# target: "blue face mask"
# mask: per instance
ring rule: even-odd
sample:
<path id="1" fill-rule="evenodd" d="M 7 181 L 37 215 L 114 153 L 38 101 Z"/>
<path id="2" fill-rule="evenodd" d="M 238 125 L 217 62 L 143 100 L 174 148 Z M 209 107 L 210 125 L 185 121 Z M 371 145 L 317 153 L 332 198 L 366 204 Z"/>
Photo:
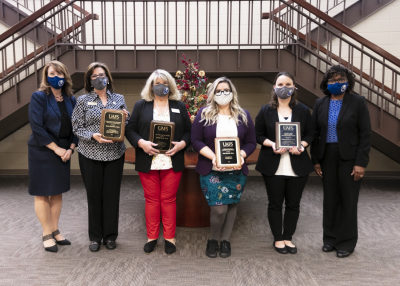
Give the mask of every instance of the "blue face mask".
<path id="1" fill-rule="evenodd" d="M 47 77 L 48 82 L 52 88 L 57 89 L 57 90 L 63 88 L 61 87 L 65 84 L 65 80 L 64 78 L 60 78 L 57 76 L 53 77 Z"/>
<path id="2" fill-rule="evenodd" d="M 347 90 L 348 86 L 348 82 L 342 83 L 337 82 L 333 84 L 328 84 L 327 87 L 328 91 L 334 96 L 338 96 L 342 94 Z"/>

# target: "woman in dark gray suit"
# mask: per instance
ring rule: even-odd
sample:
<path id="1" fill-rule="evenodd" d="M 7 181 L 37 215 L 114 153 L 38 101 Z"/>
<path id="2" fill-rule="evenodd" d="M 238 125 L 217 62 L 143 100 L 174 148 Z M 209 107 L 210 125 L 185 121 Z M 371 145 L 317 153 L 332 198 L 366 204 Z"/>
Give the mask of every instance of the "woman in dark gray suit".
<path id="1" fill-rule="evenodd" d="M 72 81 L 65 65 L 57 61 L 51 61 L 45 65 L 39 90 L 33 93 L 31 99 L 29 107 L 29 117 L 32 133 L 28 141 L 29 181 L 29 194 L 35 196 L 35 211 L 43 227 L 43 243 L 46 251 L 58 252 L 57 244 L 66 245 L 72 244 L 62 236 L 58 229 L 58 223 L 61 211 L 62 201 L 62 194 L 70 189 L 70 158 L 79 139 L 72 132 L 71 117 L 76 101 L 72 94 Z"/>
<path id="2" fill-rule="evenodd" d="M 323 209 L 323 252 L 329 252 L 337 249 L 337 257 L 343 258 L 349 256 L 354 250 L 358 239 L 357 218 L 357 206 L 360 187 L 365 168 L 369 161 L 369 155 L 371 140 L 371 127 L 369 114 L 365 98 L 353 92 L 355 81 L 354 75 L 346 67 L 339 65 L 334 65 L 326 72 L 320 86 L 326 97 L 320 98 L 316 101 L 313 111 L 313 119 L 315 127 L 315 137 L 311 149 L 312 159 L 316 173 L 322 178 L 324 194 Z"/>

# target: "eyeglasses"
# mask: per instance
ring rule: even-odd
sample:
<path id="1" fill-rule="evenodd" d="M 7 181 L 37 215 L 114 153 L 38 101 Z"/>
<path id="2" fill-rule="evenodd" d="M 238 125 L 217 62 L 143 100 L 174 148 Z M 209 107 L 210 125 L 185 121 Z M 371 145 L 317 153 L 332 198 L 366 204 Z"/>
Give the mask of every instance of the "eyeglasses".
<path id="1" fill-rule="evenodd" d="M 222 94 L 225 95 L 229 95 L 231 92 L 231 90 L 227 89 L 223 90 L 215 90 L 215 95 L 217 96 L 221 96 Z"/>
<path id="2" fill-rule="evenodd" d="M 338 82 L 339 83 L 343 83 L 347 82 L 347 78 L 343 77 L 342 78 L 334 79 L 330 79 L 328 80 L 328 84 L 334 84 Z"/>
<path id="3" fill-rule="evenodd" d="M 95 74 L 90 77 L 93 79 L 95 79 L 99 77 L 104 77 L 105 75 L 105 73 L 101 73 L 99 74 Z"/>

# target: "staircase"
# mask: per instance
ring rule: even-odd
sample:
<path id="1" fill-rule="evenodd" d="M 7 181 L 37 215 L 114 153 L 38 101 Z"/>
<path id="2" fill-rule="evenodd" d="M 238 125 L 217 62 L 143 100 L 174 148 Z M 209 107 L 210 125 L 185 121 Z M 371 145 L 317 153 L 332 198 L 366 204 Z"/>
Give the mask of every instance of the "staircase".
<path id="1" fill-rule="evenodd" d="M 262 1 L 157 1 L 157 5 L 152 1 L 77 1 L 71 0 L 23 33 L 17 32 L 5 43 L 1 42 L 0 53 L 3 62 L 0 78 L 0 140 L 27 123 L 27 109 L 32 91 L 37 89 L 41 66 L 48 60 L 57 59 L 66 64 L 73 78 L 75 91 L 83 88 L 83 72 L 92 61 L 101 61 L 106 63 L 115 77 L 147 77 L 155 68 L 161 68 L 173 73 L 178 69 L 180 55 L 184 51 L 191 59 L 199 61 L 209 77 L 224 75 L 232 77 L 261 77 L 271 82 L 277 72 L 285 70 L 294 74 L 299 88 L 299 100 L 312 108 L 316 99 L 324 96 L 318 87 L 325 70 L 335 63 L 346 65 L 355 72 L 357 83 L 355 91 L 365 96 L 368 102 L 373 132 L 372 141 L 373 147 L 400 163 L 400 88 L 397 83 L 400 78 L 400 60 L 347 28 L 391 2 L 387 0 L 356 1 L 332 18 L 329 13 L 347 1 L 334 1 L 332 7 L 326 7 L 321 12 L 321 1 L 288 0 Z M 55 22 L 65 23 L 51 33 L 42 44 L 32 43 L 36 48 L 29 51 L 25 48 L 29 33 L 37 34 L 40 26 Z M 8 58 L 6 64 L 3 59 L 19 47 L 21 57 Z"/>

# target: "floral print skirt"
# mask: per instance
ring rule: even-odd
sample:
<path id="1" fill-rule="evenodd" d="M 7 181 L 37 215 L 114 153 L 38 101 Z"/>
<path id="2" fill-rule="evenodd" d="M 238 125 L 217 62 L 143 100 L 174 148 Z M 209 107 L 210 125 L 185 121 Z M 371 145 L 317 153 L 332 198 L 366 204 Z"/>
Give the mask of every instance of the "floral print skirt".
<path id="1" fill-rule="evenodd" d="M 239 203 L 242 194 L 247 180 L 247 176 L 243 174 L 241 170 L 234 171 L 227 171 L 223 172 L 217 171 L 212 171 L 207 175 L 200 175 L 200 182 L 202 190 L 208 202 L 209 206 L 222 205 L 226 205 L 230 204 Z"/>

